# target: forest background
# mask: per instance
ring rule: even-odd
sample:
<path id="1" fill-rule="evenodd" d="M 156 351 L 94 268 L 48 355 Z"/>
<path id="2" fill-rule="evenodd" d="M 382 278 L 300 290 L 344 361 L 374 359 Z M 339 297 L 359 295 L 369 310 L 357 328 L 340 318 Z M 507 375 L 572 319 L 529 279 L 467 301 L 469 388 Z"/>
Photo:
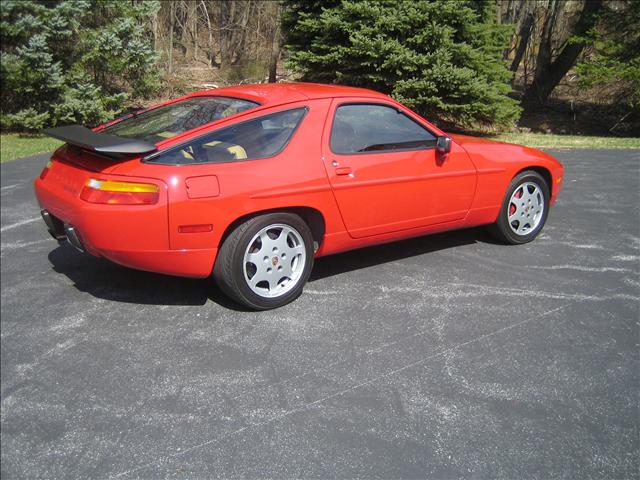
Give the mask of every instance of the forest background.
<path id="1" fill-rule="evenodd" d="M 74 123 L 94 126 L 129 111 L 192 91 L 232 84 L 307 80 L 367 87 L 388 93 L 445 129 L 478 133 L 521 132 L 619 137 L 640 137 L 640 2 L 633 0 L 439 0 L 428 1 L 382 0 L 269 1 L 155 0 L 4 0 L 0 3 L 1 79 L 0 126 L 3 132 L 35 132 L 45 127 Z"/>

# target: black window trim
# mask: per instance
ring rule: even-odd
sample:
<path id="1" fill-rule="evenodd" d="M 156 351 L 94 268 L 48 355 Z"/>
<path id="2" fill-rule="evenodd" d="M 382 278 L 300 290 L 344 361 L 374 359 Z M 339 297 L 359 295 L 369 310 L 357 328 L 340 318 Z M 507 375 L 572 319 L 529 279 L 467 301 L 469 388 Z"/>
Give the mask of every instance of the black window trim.
<path id="1" fill-rule="evenodd" d="M 298 129 L 303 122 L 309 110 L 309 106 L 300 106 L 298 107 L 290 108 L 268 113 L 238 122 L 233 122 L 229 125 L 223 126 L 184 141 L 148 155 L 142 158 L 141 163 L 146 163 L 156 165 L 161 165 L 177 167 L 203 165 L 210 165 L 242 162 L 267 159 L 272 158 L 278 155 L 288 146 L 295 135 Z M 303 114 L 287 140 L 279 150 L 268 156 L 242 159 L 219 162 L 198 162 L 178 164 L 179 163 L 169 163 L 153 162 L 152 160 L 164 154 L 179 150 L 191 143 L 196 142 L 205 137 L 227 128 L 231 128 L 240 125 L 265 117 L 276 114 L 295 110 L 304 110 Z"/>
<path id="2" fill-rule="evenodd" d="M 329 139 L 329 149 L 332 154 L 341 156 L 364 155 L 370 155 L 387 154 L 395 152 L 419 151 L 436 149 L 436 143 L 432 146 L 426 146 L 419 148 L 411 147 L 413 148 L 392 149 L 376 150 L 360 152 L 344 153 L 335 152 L 332 147 L 333 126 L 338 109 L 343 106 L 356 105 L 366 105 L 381 106 L 393 109 L 421 127 L 434 136 L 434 140 L 437 140 L 438 135 L 409 115 L 397 106 L 389 103 L 372 101 L 349 101 L 340 103 L 334 108 Z"/>

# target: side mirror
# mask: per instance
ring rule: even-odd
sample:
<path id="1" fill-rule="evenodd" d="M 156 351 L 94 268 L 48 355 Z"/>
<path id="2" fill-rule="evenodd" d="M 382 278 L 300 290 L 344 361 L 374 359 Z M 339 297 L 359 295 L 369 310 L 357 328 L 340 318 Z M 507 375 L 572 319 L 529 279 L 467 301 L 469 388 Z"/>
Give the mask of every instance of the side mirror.
<path id="1" fill-rule="evenodd" d="M 438 138 L 437 136 L 436 148 L 437 152 L 441 154 L 448 154 L 451 150 L 451 143 L 452 141 L 450 137 L 444 136 L 439 136 Z"/>

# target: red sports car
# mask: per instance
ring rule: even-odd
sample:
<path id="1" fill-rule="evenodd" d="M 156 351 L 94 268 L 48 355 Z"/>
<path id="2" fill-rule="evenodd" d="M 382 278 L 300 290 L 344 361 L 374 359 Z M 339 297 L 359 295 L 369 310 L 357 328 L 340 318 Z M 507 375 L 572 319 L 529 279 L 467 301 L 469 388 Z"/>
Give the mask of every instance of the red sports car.
<path id="1" fill-rule="evenodd" d="M 46 133 L 66 142 L 53 155 L 34 185 L 47 227 L 57 240 L 67 240 L 80 250 L 132 268 L 180 276 L 213 277 L 226 294 L 252 309 L 268 309 L 287 304 L 299 295 L 310 274 L 315 257 L 415 236 L 480 225 L 491 225 L 491 231 L 504 242 L 518 244 L 531 241 L 539 234 L 562 186 L 563 166 L 548 154 L 525 147 L 446 133 L 386 95 L 369 90 L 331 85 L 294 83 L 245 85 L 198 92 L 134 113 L 92 130 L 77 125 L 50 129 Z"/>

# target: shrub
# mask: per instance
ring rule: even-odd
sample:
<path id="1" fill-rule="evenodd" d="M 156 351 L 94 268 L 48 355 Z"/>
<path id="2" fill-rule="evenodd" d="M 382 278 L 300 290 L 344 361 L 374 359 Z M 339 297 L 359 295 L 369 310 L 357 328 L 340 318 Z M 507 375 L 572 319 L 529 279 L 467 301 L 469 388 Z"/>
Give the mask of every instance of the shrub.
<path id="1" fill-rule="evenodd" d="M 158 77 L 154 66 L 156 55 L 144 26 L 146 19 L 160 6 L 158 1 L 132 2 L 112 0 L 3 0 L 0 6 L 0 37 L 2 41 L 2 57 L 0 68 L 2 79 L 0 126 L 4 129 L 19 130 L 37 130 L 47 126 L 69 123 L 83 123 L 96 124 L 111 119 L 121 111 L 128 96 L 143 97 L 153 94 L 158 88 Z"/>
<path id="2" fill-rule="evenodd" d="M 494 3 L 469 0 L 447 0 L 425 1 L 398 0 L 322 2 L 321 1 L 288 1 L 282 24 L 290 54 L 289 65 L 302 73 L 305 80 L 337 83 L 370 88 L 387 93 L 425 116 L 458 125 L 487 124 L 512 125 L 521 114 L 517 101 L 508 97 L 511 75 L 501 55 L 508 44 L 511 27 L 497 24 Z"/>

